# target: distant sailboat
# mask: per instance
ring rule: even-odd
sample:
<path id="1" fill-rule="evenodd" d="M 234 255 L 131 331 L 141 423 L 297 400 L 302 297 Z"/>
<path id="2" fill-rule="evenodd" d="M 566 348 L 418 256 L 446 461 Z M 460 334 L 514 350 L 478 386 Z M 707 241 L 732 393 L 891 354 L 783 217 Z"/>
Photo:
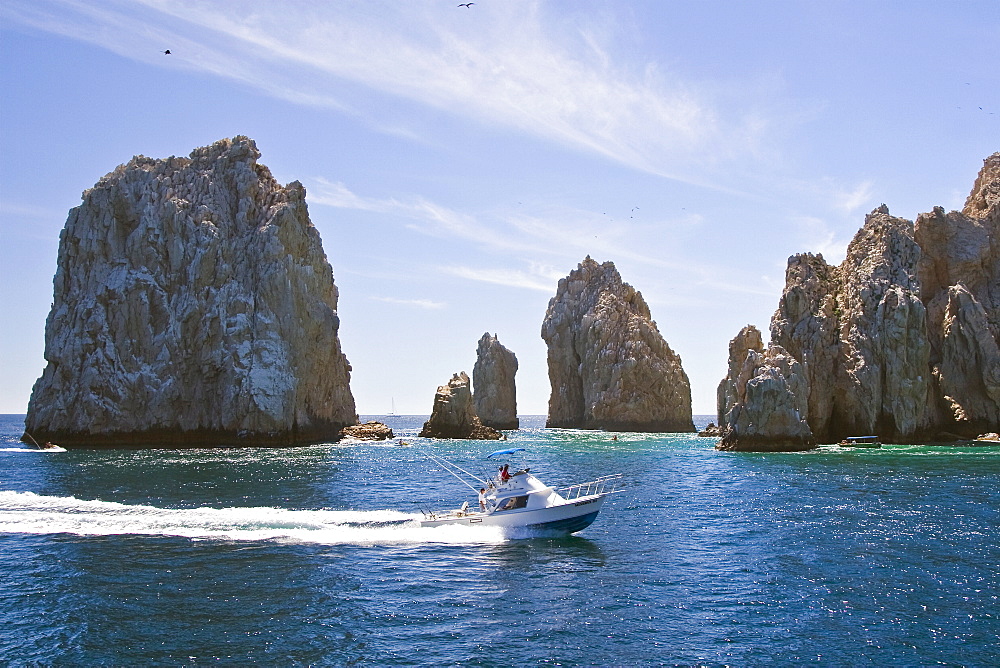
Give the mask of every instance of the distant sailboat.
<path id="1" fill-rule="evenodd" d="M 395 409 L 394 396 L 391 400 L 391 407 L 390 411 L 387 415 L 391 416 L 395 416 L 396 414 Z"/>

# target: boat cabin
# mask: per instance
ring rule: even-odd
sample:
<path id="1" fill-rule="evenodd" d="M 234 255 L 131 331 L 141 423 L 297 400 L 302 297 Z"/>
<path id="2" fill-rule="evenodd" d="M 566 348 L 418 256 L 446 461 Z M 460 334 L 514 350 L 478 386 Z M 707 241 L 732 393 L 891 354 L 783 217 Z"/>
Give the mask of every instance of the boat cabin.
<path id="1" fill-rule="evenodd" d="M 499 513 L 524 509 L 530 510 L 544 508 L 564 502 L 563 498 L 551 487 L 543 483 L 530 473 L 528 469 L 515 472 L 506 482 L 496 482 L 491 492 L 487 494 L 488 512 Z"/>

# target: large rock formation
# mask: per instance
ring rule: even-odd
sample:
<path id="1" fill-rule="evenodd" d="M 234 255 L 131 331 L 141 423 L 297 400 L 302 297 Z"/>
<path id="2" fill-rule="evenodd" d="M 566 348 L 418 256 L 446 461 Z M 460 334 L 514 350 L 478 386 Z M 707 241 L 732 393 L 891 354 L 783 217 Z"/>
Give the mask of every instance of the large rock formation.
<path id="1" fill-rule="evenodd" d="M 451 438 L 489 440 L 497 440 L 505 438 L 502 432 L 482 424 L 474 409 L 469 377 L 464 371 L 454 375 L 447 385 L 438 386 L 430 419 L 425 423 L 419 436 L 434 438 Z"/>
<path id="2" fill-rule="evenodd" d="M 340 428 L 358 422 L 349 384 L 350 368 L 338 341 L 337 289 L 317 231 L 309 219 L 303 186 L 296 181 L 282 187 L 261 163 L 253 140 L 237 137 L 194 150 L 188 158 L 151 159 L 139 155 L 113 171 L 83 194 L 83 204 L 71 210 L 61 237 L 53 305 L 46 324 L 45 370 L 33 388 L 25 427 L 35 438 L 70 445 L 141 445 L 146 446 L 285 445 L 336 438 Z"/>
<path id="3" fill-rule="evenodd" d="M 722 433 L 722 439 L 716 447 L 721 450 L 793 451 L 809 449 L 815 446 L 815 439 L 806 421 L 807 411 L 807 389 L 800 363 L 779 346 L 773 344 L 764 351 L 749 348 L 733 384 L 735 394 L 732 406 L 726 415 L 726 427 Z"/>
<path id="4" fill-rule="evenodd" d="M 917 270 L 921 286 L 921 297 L 928 310 L 928 332 L 931 348 L 931 379 L 935 387 L 932 420 L 946 429 L 967 436 L 1000 429 L 1000 234 L 1000 152 L 987 159 L 961 212 L 946 213 L 940 207 L 917 217 L 914 234 L 923 251 Z"/>
<path id="5" fill-rule="evenodd" d="M 560 280 L 556 295 L 550 300 L 542 328 L 542 337 L 548 345 L 548 368 L 551 387 L 547 425 L 551 427 L 657 432 L 693 432 L 690 385 L 679 358 L 670 348 L 659 332 L 640 293 L 622 280 L 613 263 L 598 264 L 588 256 L 568 277 Z"/>
<path id="6" fill-rule="evenodd" d="M 945 432 L 969 437 L 1000 427 L 1000 153 L 988 157 L 963 211 L 946 213 L 940 207 L 918 217 L 916 223 L 891 216 L 884 205 L 871 213 L 849 246 L 845 260 L 837 267 L 829 266 L 820 255 L 802 254 L 789 259 L 784 293 L 771 322 L 771 344 L 798 362 L 802 381 L 789 391 L 804 393 L 803 416 L 817 442 L 835 442 L 846 436 L 876 434 L 888 442 L 932 441 Z M 773 432 L 761 424 L 740 424 L 736 415 L 761 414 L 763 407 L 748 405 L 750 394 L 734 399 L 745 379 L 738 374 L 760 349 L 730 345 L 730 372 L 719 388 L 719 419 L 729 432 L 722 442 L 734 448 L 756 449 L 770 436 L 782 440 L 784 426 Z M 792 403 L 801 406 L 803 396 Z"/>
<path id="7" fill-rule="evenodd" d="M 477 360 L 473 370 L 474 403 L 475 411 L 484 425 L 497 429 L 516 430 L 519 426 L 516 409 L 516 396 L 515 375 L 519 366 L 515 354 L 498 342 L 496 335 L 490 335 L 487 331 L 478 343 Z"/>

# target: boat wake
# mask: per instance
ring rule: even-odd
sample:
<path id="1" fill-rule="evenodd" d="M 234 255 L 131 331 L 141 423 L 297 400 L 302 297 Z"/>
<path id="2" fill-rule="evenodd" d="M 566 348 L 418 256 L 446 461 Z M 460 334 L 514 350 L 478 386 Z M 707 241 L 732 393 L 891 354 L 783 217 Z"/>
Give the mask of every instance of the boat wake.
<path id="1" fill-rule="evenodd" d="M 418 543 L 473 544 L 498 543 L 506 540 L 501 530 L 494 527 L 466 526 L 420 527 L 418 515 L 389 510 L 368 511 L 295 510 L 265 507 L 244 507 L 175 509 L 64 497 L 39 495 L 31 492 L 0 491 L 0 533 L 47 534 L 69 534 L 85 536 L 123 535 L 174 536 L 198 540 L 259 541 L 362 545 Z"/>
<path id="2" fill-rule="evenodd" d="M 13 452 L 34 452 L 43 453 L 66 452 L 66 449 L 60 446 L 54 445 L 45 449 L 25 446 L 19 447 L 12 447 L 0 448 L 0 451 Z"/>

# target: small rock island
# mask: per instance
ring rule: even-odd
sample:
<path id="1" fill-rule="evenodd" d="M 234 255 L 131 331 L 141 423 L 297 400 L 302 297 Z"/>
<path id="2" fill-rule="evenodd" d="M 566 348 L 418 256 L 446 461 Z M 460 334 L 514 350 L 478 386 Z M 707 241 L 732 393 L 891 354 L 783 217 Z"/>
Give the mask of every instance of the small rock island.
<path id="1" fill-rule="evenodd" d="M 423 426 L 419 437 L 485 440 L 501 440 L 505 436 L 498 430 L 484 425 L 476 414 L 468 375 L 464 371 L 454 374 L 448 384 L 437 387 L 431 416 Z"/>
<path id="2" fill-rule="evenodd" d="M 495 334 L 491 335 L 487 332 L 480 339 L 477 350 L 477 359 L 473 371 L 473 398 L 475 411 L 484 425 L 500 430 L 515 430 L 519 428 L 516 405 L 516 392 L 515 377 L 518 367 L 517 359 L 513 352 L 502 345 Z"/>
<path id="3" fill-rule="evenodd" d="M 641 293 L 623 281 L 612 261 L 599 264 L 588 256 L 577 268 L 559 282 L 556 294 L 549 302 L 541 333 L 548 347 L 548 370 L 551 387 L 547 427 L 649 432 L 694 432 L 690 384 L 679 358 L 660 334 Z"/>
<path id="4" fill-rule="evenodd" d="M 52 308 L 45 325 L 45 370 L 32 389 L 25 429 L 39 442 L 52 441 L 65 446 L 280 446 L 336 439 L 341 428 L 359 422 L 349 384 L 351 368 L 339 344 L 338 291 L 317 230 L 310 221 L 303 186 L 297 181 L 282 187 L 258 160 L 260 155 L 253 140 L 239 135 L 193 151 L 190 156 L 153 159 L 139 155 L 110 173 L 83 194 L 83 203 L 70 211 L 60 242 Z"/>
<path id="5" fill-rule="evenodd" d="M 849 246 L 843 263 L 831 267 L 820 254 L 794 254 L 788 261 L 785 289 L 770 324 L 771 344 L 765 351 L 758 331 L 748 326 L 730 344 L 729 371 L 718 390 L 718 416 L 723 435 L 719 449 L 742 450 L 803 449 L 818 443 L 835 443 L 848 436 L 877 435 L 883 442 L 918 443 L 974 438 L 979 433 L 1000 431 L 1000 152 L 987 158 L 962 211 L 946 213 L 940 206 L 912 221 L 892 216 L 885 204 L 871 212 Z"/>

